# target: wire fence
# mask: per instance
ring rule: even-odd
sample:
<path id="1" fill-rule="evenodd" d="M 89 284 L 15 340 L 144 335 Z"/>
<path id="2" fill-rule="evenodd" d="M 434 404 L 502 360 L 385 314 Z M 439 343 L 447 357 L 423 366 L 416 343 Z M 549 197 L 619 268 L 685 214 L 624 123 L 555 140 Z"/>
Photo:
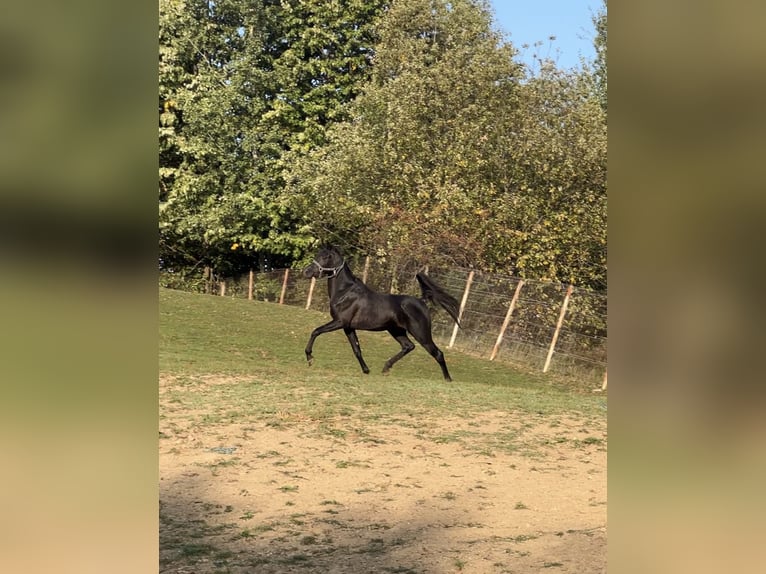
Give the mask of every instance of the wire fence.
<path id="1" fill-rule="evenodd" d="M 433 333 L 435 341 L 443 348 L 454 348 L 483 358 L 510 363 L 528 370 L 539 370 L 599 385 L 606 390 L 607 354 L 607 293 L 556 283 L 537 281 L 461 268 L 425 270 L 433 279 L 461 302 L 460 329 L 441 308 L 433 312 Z M 217 278 L 208 271 L 192 277 L 167 271 L 160 272 L 160 285 L 170 288 L 291 305 L 329 313 L 329 300 L 324 283 L 304 278 L 300 270 L 278 269 L 265 272 L 252 272 L 239 277 Z M 385 262 L 368 257 L 346 262 L 372 290 L 421 296 L 415 275 L 420 269 L 410 265 L 392 269 Z"/>

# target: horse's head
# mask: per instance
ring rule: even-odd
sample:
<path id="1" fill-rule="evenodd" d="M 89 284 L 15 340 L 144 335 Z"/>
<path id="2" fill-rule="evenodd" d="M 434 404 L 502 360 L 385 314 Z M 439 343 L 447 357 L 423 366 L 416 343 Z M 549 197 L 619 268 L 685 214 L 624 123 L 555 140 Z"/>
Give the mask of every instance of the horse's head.
<path id="1" fill-rule="evenodd" d="M 319 279 L 335 277 L 343 267 L 345 263 L 344 259 L 338 249 L 332 246 L 327 246 L 321 248 L 310 265 L 306 267 L 303 273 L 306 278 L 315 278 Z"/>

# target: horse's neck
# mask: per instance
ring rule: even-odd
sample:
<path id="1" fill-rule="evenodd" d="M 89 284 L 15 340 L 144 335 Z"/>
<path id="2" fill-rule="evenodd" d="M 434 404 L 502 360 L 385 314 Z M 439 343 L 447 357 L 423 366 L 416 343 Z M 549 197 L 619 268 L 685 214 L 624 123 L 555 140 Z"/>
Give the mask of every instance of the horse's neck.
<path id="1" fill-rule="evenodd" d="M 330 298 L 339 293 L 341 293 L 356 283 L 357 279 L 353 273 L 347 265 L 344 265 L 339 273 L 328 281 L 329 294 Z"/>

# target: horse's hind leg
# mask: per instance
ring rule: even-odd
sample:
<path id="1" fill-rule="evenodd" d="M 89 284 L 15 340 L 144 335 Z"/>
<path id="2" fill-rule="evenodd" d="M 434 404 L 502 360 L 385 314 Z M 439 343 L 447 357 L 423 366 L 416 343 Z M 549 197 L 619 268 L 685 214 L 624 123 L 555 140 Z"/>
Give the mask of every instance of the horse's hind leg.
<path id="1" fill-rule="evenodd" d="M 362 356 L 360 344 L 355 330 L 348 328 L 344 328 L 344 331 L 348 339 L 354 353 L 362 369 L 365 374 L 369 374 L 370 371 L 364 360 Z"/>
<path id="2" fill-rule="evenodd" d="M 401 351 L 389 359 L 385 364 L 382 372 L 387 373 L 393 365 L 395 363 L 415 348 L 415 346 L 406 335 L 406 331 L 403 329 L 389 329 L 388 331 L 400 344 L 402 348 Z"/>
<path id="3" fill-rule="evenodd" d="M 431 340 L 430 342 L 425 344 L 421 343 L 423 346 L 431 355 L 437 362 L 441 368 L 445 381 L 452 381 L 452 380 L 447 368 L 443 353 Z"/>
<path id="4" fill-rule="evenodd" d="M 423 347 L 437 362 L 441 368 L 445 381 L 452 381 L 451 377 L 447 368 L 443 353 L 436 345 L 433 341 L 430 329 L 430 323 L 428 324 L 414 326 L 410 332 L 413 336 Z"/>

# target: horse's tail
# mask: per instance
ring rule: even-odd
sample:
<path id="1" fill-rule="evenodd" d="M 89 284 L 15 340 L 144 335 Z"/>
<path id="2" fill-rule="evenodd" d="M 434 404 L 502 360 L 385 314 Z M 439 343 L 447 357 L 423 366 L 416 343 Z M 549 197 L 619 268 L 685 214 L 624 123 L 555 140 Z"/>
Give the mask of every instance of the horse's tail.
<path id="1" fill-rule="evenodd" d="M 436 284 L 433 280 L 423 273 L 417 273 L 416 277 L 420 285 L 424 299 L 429 300 L 439 305 L 445 309 L 458 325 L 459 304 L 457 300 Z"/>

